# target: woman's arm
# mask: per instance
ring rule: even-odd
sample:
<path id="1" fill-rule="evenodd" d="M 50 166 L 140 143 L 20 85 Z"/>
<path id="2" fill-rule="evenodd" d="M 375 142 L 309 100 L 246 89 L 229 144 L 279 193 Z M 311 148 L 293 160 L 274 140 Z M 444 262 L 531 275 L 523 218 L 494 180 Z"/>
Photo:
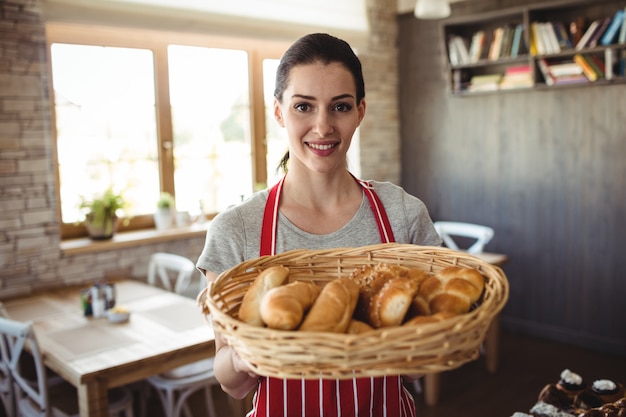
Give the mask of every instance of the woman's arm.
<path id="1" fill-rule="evenodd" d="M 253 373 L 248 365 L 228 344 L 224 337 L 220 333 L 215 333 L 215 337 L 216 353 L 214 363 L 214 369 L 216 378 L 225 392 L 233 397 L 240 399 L 245 397 L 257 384 L 259 376 Z M 208 283 L 214 281 L 217 275 L 207 270 L 205 274 Z"/>

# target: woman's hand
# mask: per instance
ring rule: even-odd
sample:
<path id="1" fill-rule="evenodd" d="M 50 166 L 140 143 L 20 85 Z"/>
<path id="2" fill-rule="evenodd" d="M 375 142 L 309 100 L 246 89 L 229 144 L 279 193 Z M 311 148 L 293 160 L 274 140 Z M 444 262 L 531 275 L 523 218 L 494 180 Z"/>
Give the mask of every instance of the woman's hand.
<path id="1" fill-rule="evenodd" d="M 216 351 L 214 363 L 214 369 L 216 378 L 221 385 L 224 391 L 233 397 L 240 399 L 245 397 L 257 384 L 259 376 L 253 372 L 248 363 L 241 358 L 228 344 L 222 334 L 215 332 L 215 345 Z M 217 275 L 209 271 L 204 271 L 208 282 L 213 282 Z"/>

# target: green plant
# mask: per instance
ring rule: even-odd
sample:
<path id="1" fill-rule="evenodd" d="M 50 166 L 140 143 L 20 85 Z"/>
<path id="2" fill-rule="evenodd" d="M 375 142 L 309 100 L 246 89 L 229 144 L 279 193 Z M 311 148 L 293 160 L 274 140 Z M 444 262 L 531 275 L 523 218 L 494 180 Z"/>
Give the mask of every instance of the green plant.
<path id="1" fill-rule="evenodd" d="M 157 202 L 157 207 L 160 208 L 173 208 L 175 204 L 175 202 L 174 198 L 170 193 L 166 192 L 162 192 Z"/>
<path id="2" fill-rule="evenodd" d="M 90 199 L 85 198 L 81 198 L 80 208 L 85 211 L 85 222 L 94 228 L 100 229 L 105 237 L 109 237 L 113 234 L 117 220 L 118 212 L 126 208 L 126 201 L 120 193 L 116 193 L 109 187 L 105 192 Z"/>

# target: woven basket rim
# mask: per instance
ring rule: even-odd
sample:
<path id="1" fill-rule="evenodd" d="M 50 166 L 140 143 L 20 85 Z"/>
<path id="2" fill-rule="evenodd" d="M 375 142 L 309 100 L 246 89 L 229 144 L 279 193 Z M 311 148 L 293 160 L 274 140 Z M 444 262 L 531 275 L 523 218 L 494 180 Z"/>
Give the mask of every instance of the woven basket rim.
<path id="1" fill-rule="evenodd" d="M 357 372 L 360 376 L 377 376 L 402 373 L 430 373 L 453 369 L 477 357 L 480 344 L 492 319 L 502 310 L 508 298 L 508 282 L 501 268 L 466 253 L 436 246 L 421 246 L 409 244 L 390 243 L 351 248 L 307 250 L 299 249 L 249 260 L 223 272 L 205 290 L 204 303 L 216 331 L 221 332 L 239 355 L 250 363 L 253 370 L 261 375 L 289 378 L 318 378 L 322 375 L 334 378 L 350 378 Z M 358 335 L 268 329 L 243 323 L 233 316 L 243 293 L 260 270 L 279 264 L 289 267 L 297 275 L 308 268 L 313 271 L 331 269 L 336 259 L 337 270 L 346 275 L 358 265 L 386 262 L 409 266 L 429 262 L 432 270 L 454 265 L 476 267 L 487 279 L 485 298 L 481 304 L 467 314 L 459 315 L 437 323 L 381 328 Z M 379 355 L 370 351 L 379 345 L 386 350 Z M 316 276 L 315 279 L 328 281 L 334 278 Z M 465 338 L 466 330 L 471 336 Z M 225 308 L 230 305 L 230 314 Z M 455 350 L 457 342 L 461 347 Z M 282 360 L 281 355 L 290 358 Z"/>

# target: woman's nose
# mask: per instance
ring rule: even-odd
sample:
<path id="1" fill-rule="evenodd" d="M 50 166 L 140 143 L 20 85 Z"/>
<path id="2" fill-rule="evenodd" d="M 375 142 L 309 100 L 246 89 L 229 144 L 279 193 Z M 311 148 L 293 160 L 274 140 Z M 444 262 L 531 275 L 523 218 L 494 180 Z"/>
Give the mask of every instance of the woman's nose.
<path id="1" fill-rule="evenodd" d="M 320 111 L 315 116 L 313 129 L 315 133 L 317 133 L 321 138 L 329 134 L 333 131 L 332 120 L 331 115 L 326 111 Z"/>

